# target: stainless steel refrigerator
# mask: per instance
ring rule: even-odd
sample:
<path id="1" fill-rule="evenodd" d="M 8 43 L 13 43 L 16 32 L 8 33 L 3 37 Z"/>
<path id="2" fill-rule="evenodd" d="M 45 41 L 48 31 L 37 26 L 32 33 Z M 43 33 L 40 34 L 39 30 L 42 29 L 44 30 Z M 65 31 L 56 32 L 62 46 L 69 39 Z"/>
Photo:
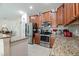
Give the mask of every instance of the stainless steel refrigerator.
<path id="1" fill-rule="evenodd" d="M 28 38 L 28 43 L 32 43 L 32 39 L 33 33 L 33 26 L 31 22 L 30 22 L 26 24 L 25 25 L 25 34 Z"/>

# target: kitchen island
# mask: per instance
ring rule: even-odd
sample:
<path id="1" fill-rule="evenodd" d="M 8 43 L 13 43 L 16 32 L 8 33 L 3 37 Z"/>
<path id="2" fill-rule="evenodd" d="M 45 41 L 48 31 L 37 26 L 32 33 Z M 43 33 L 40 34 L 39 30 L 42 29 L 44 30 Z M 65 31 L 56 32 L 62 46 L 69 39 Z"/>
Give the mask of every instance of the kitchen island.
<path id="1" fill-rule="evenodd" d="M 55 41 L 53 47 L 52 49 L 51 47 L 50 56 L 79 56 L 79 37 L 67 37 L 57 36 L 56 38 L 55 36 Z"/>
<path id="2" fill-rule="evenodd" d="M 10 44 L 11 36 L 9 35 L 4 34 L 0 34 L 0 56 L 10 56 L 10 50 L 11 52 L 10 46 L 11 48 Z"/>

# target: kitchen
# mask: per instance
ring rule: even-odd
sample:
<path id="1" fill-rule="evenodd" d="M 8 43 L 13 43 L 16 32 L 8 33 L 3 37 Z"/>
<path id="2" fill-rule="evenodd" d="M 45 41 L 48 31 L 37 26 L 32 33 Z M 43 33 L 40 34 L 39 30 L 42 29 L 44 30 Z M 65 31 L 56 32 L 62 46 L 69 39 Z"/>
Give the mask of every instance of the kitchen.
<path id="1" fill-rule="evenodd" d="M 55 8 L 58 10 L 51 10 L 45 11 L 41 13 L 35 15 L 29 16 L 31 24 L 32 23 L 36 23 L 36 28 L 33 29 L 34 30 L 36 29 L 36 32 L 33 32 L 33 36 L 34 35 L 31 42 L 33 43 L 31 44 L 37 44 L 41 46 L 51 48 L 51 50 L 50 55 L 57 56 L 63 56 L 61 55 L 66 56 L 70 56 L 68 55 L 73 56 L 79 56 L 79 51 L 78 53 L 79 49 L 78 50 L 79 46 L 79 4 L 77 3 L 65 3 L 61 4 L 59 7 Z"/>
<path id="2" fill-rule="evenodd" d="M 38 54 L 39 52 L 41 56 L 42 54 L 43 56 L 43 54 L 47 56 L 79 56 L 79 3 L 47 3 L 49 4 L 43 3 L 14 3 L 8 4 L 10 3 L 6 4 L 8 3 L 3 3 L 2 5 L 1 3 L 0 24 L 0 34 L 2 35 L 0 41 L 1 39 L 0 43 L 1 41 L 0 45 L 3 45 L 0 48 L 2 48 L 0 51 L 1 55 L 10 55 L 11 51 L 12 51 L 13 55 L 12 53 L 13 57 L 15 54 L 16 56 L 19 55 L 23 55 L 28 56 L 26 55 L 32 56 L 28 54 L 31 53 L 32 53 L 33 57 L 35 55 L 33 54 L 38 55 L 40 55 Z M 5 54 L 6 53 L 7 53 L 7 51 L 5 53 L 4 52 L 3 49 L 8 50 L 8 51 L 9 54 Z M 19 49 L 17 45 L 17 44 L 14 43 L 19 41 Z M 5 45 L 4 41 L 6 41 L 5 39 L 7 39 L 7 46 Z M 35 46 L 35 49 L 33 53 L 30 51 L 34 49 Z M 38 49 L 40 46 L 40 51 L 38 51 Z M 44 51 L 45 51 L 45 53 L 41 52 Z M 8 49 L 5 48 L 8 47 Z M 36 54 L 35 54 L 35 50 L 36 52 Z M 31 49 L 30 47 L 31 45 Z M 3 52 L 1 52 L 2 50 Z"/>

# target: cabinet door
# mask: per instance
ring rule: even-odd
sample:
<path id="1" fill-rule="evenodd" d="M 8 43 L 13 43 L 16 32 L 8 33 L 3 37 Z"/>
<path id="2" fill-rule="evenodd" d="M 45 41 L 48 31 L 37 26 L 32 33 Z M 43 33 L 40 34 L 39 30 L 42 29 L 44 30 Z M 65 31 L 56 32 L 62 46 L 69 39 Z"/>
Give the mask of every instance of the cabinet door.
<path id="1" fill-rule="evenodd" d="M 39 33 L 35 33 L 35 44 L 40 44 L 40 34 Z"/>
<path id="2" fill-rule="evenodd" d="M 76 3 L 73 3 L 73 17 L 76 17 Z"/>
<path id="3" fill-rule="evenodd" d="M 76 16 L 79 17 L 79 3 L 76 3 Z"/>
<path id="4" fill-rule="evenodd" d="M 70 16 L 72 22 L 75 18 L 76 16 L 76 4 L 75 3 L 71 3 L 70 6 Z"/>
<path id="5" fill-rule="evenodd" d="M 32 22 L 32 21 L 31 17 L 33 16 L 29 16 L 29 21 Z"/>
<path id="6" fill-rule="evenodd" d="M 35 33 L 35 38 L 34 36 L 32 40 L 33 44 L 40 44 L 40 34 L 39 33 Z"/>
<path id="7" fill-rule="evenodd" d="M 67 4 L 64 4 L 64 26 L 67 22 Z"/>
<path id="8" fill-rule="evenodd" d="M 43 15 L 43 21 L 51 21 L 51 11 L 47 11 L 49 12 L 44 12 Z"/>
<path id="9" fill-rule="evenodd" d="M 54 12 L 51 14 L 51 18 L 52 22 L 51 20 L 52 23 L 51 23 L 54 28 L 55 26 L 56 28 L 57 24 L 56 20 L 57 22 L 56 17 L 56 12 Z"/>
<path id="10" fill-rule="evenodd" d="M 39 20 L 38 23 L 39 21 L 39 28 L 40 28 L 42 23 L 41 16 L 41 15 L 38 16 Z"/>
<path id="11" fill-rule="evenodd" d="M 55 38 L 51 36 L 49 40 L 50 46 L 50 48 L 54 48 L 53 47 L 55 41 Z"/>
<path id="12" fill-rule="evenodd" d="M 35 16 L 35 23 L 37 23 L 38 28 L 39 26 L 39 16 Z"/>
<path id="13" fill-rule="evenodd" d="M 40 19 L 38 15 L 34 15 L 29 17 L 30 21 L 30 22 L 35 23 L 37 23 L 38 28 L 39 26 L 39 24 L 40 20 L 38 19 Z"/>
<path id="14" fill-rule="evenodd" d="M 63 5 L 61 5 L 57 10 L 57 24 L 63 24 L 63 13 L 64 13 L 63 9 Z"/>
<path id="15" fill-rule="evenodd" d="M 64 18 L 63 14 L 64 16 L 64 6 L 62 4 L 61 9 L 61 24 L 63 25 Z"/>
<path id="16" fill-rule="evenodd" d="M 56 13 L 57 17 L 57 25 L 60 24 L 60 11 L 61 10 L 57 9 L 57 15 Z"/>
<path id="17" fill-rule="evenodd" d="M 70 10 L 70 3 L 68 3 L 66 4 L 67 8 L 66 11 L 67 9 L 66 14 L 67 18 L 66 23 L 67 25 L 69 23 L 71 19 L 71 16 L 70 13 L 71 15 Z"/>
<path id="18" fill-rule="evenodd" d="M 64 6 L 64 25 L 68 24 L 72 21 L 73 21 L 76 15 L 76 14 L 75 10 L 76 12 L 75 5 L 74 3 L 65 3 Z"/>
<path id="19" fill-rule="evenodd" d="M 29 18 L 30 22 L 35 23 L 35 18 L 36 20 L 35 16 L 30 16 Z"/>

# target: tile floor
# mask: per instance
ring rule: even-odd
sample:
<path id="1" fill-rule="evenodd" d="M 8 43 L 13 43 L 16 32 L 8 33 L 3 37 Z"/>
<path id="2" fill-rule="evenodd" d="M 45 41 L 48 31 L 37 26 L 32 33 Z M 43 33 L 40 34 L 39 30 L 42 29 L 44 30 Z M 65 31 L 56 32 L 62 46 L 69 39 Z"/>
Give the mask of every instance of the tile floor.
<path id="1" fill-rule="evenodd" d="M 11 56 L 49 56 L 50 52 L 50 49 L 39 45 L 33 44 L 34 45 L 30 44 L 27 44 L 28 40 L 27 42 L 27 38 L 26 40 L 23 40 L 15 42 L 11 44 Z"/>
<path id="2" fill-rule="evenodd" d="M 28 48 L 27 39 L 19 41 L 18 41 L 11 44 L 11 56 L 27 56 L 28 54 Z"/>
<path id="3" fill-rule="evenodd" d="M 49 48 L 43 47 L 39 45 L 34 44 L 32 45 L 28 44 L 28 55 L 31 56 L 49 56 L 50 53 L 50 49 Z"/>

